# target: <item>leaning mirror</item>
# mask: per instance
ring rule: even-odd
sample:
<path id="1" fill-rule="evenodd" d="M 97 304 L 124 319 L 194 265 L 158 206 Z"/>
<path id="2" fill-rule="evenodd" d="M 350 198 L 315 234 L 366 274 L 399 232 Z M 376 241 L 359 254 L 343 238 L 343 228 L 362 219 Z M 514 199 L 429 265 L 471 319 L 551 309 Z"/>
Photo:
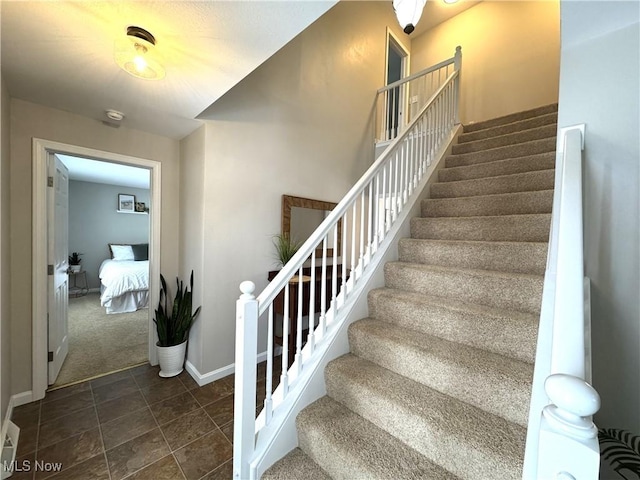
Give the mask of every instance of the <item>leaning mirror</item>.
<path id="1" fill-rule="evenodd" d="M 292 239 L 302 242 L 306 241 L 309 237 L 326 217 L 335 207 L 336 203 L 306 198 L 287 195 L 282 195 L 282 234 L 287 235 Z M 329 235 L 327 246 L 327 256 L 332 256 L 334 247 L 333 236 Z M 340 253 L 342 236 L 341 220 L 338 224 L 338 233 L 337 252 Z M 323 249 L 319 248 L 318 255 Z"/>

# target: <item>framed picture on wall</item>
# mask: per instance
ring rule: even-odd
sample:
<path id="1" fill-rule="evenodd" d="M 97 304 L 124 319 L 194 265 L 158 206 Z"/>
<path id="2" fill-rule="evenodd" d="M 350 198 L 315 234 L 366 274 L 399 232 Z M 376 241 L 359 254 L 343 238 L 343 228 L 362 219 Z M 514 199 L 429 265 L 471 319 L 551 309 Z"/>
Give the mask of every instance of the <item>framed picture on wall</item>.
<path id="1" fill-rule="evenodd" d="M 148 212 L 148 208 L 146 206 L 144 202 L 135 202 L 135 211 L 139 213 L 143 213 Z"/>
<path id="2" fill-rule="evenodd" d="M 118 194 L 118 205 L 117 212 L 135 212 L 135 195 L 123 194 Z"/>

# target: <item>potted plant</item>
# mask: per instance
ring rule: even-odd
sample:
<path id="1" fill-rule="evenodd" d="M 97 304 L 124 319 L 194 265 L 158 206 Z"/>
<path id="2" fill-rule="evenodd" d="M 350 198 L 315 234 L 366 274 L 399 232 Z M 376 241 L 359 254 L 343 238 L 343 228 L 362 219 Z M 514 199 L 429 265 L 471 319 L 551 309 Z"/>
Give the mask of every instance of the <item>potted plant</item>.
<path id="1" fill-rule="evenodd" d="M 282 267 L 293 257 L 302 244 L 294 239 L 291 239 L 289 235 L 284 233 L 273 235 L 273 241 L 276 251 L 276 259 L 278 260 L 278 264 Z"/>
<path id="2" fill-rule="evenodd" d="M 68 260 L 71 271 L 76 273 L 80 271 L 81 269 L 81 259 L 80 257 L 84 254 L 77 252 L 73 252 L 71 253 L 73 254 L 69 255 Z"/>
<path id="3" fill-rule="evenodd" d="M 192 313 L 193 270 L 190 277 L 190 290 L 176 277 L 176 293 L 170 309 L 169 305 L 169 292 L 164 278 L 161 274 L 161 287 L 158 307 L 155 311 L 155 317 L 153 321 L 156 325 L 158 340 L 157 344 L 159 361 L 161 370 L 159 374 L 162 377 L 174 377 L 183 371 L 187 342 L 190 329 L 200 311 L 200 306 Z"/>

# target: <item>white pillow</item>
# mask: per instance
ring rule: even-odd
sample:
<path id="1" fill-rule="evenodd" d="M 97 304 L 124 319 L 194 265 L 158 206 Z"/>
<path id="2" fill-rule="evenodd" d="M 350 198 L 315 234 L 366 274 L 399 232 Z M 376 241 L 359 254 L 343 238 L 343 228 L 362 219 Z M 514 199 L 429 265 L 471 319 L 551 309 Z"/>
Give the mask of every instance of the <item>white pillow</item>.
<path id="1" fill-rule="evenodd" d="M 113 256 L 113 260 L 120 261 L 134 261 L 134 254 L 131 245 L 116 245 L 112 244 L 110 246 Z"/>

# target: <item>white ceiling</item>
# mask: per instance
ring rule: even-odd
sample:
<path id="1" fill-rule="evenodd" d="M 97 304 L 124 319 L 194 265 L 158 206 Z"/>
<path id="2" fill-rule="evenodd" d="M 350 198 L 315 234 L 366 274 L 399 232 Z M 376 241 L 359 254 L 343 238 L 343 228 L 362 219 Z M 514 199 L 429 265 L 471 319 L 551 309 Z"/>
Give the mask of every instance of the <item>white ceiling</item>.
<path id="1" fill-rule="evenodd" d="M 188 0 L 18 1 L 0 0 L 2 76 L 11 96 L 99 120 L 106 120 L 105 110 L 114 109 L 125 113 L 124 126 L 177 139 L 184 137 L 200 125 L 198 117 L 220 97 L 335 4 L 337 0 Z M 142 26 L 155 36 L 166 74 L 163 80 L 151 81 L 134 78 L 119 68 L 114 61 L 114 43 L 126 36 L 126 26 Z M 113 164 L 85 160 L 68 160 L 73 179 L 135 187 L 123 182 L 132 181 L 132 171 L 122 171 Z M 428 0 L 421 19 L 412 37 L 418 36 L 434 26 L 478 3 L 473 0 L 463 0 L 450 6 L 441 0 Z M 391 0 L 384 0 L 392 10 Z"/>
<path id="2" fill-rule="evenodd" d="M 73 180 L 145 189 L 150 189 L 150 170 L 143 168 L 113 163 L 59 154 L 57 156 L 69 170 L 69 178 Z"/>
<path id="3" fill-rule="evenodd" d="M 122 124 L 129 127 L 174 138 L 181 138 L 198 127 L 197 116 L 227 91 L 331 7 L 336 0 L 306 1 L 183 1 L 131 0 L 101 1 L 3 1 L 1 8 L 2 74 L 11 96 L 104 121 L 105 109 L 115 109 L 126 114 Z M 157 40 L 156 49 L 166 70 L 166 78 L 158 82 L 138 79 L 121 70 L 114 61 L 115 41 L 126 37 L 126 26 L 139 26 L 151 32 Z"/>
<path id="4" fill-rule="evenodd" d="M 439 24 L 468 9 L 477 4 L 483 0 L 459 0 L 458 2 L 451 4 L 446 3 L 442 0 L 427 0 L 420 20 L 414 31 L 411 35 L 412 38 L 419 36 Z"/>

